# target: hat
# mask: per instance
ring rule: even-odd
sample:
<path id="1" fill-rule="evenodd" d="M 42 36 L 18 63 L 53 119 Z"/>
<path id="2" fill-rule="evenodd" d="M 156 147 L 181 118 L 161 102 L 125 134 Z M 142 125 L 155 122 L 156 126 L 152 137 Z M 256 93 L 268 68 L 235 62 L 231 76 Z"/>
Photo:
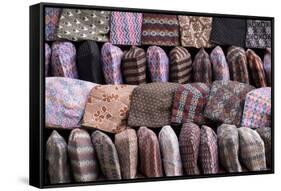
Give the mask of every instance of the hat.
<path id="1" fill-rule="evenodd" d="M 213 79 L 216 80 L 230 80 L 230 77 L 228 65 L 226 61 L 226 59 L 223 51 L 220 46 L 216 46 L 212 51 L 210 55 L 210 59 L 212 64 L 213 74 Z"/>
<path id="2" fill-rule="evenodd" d="M 45 44 L 45 76 L 46 78 L 49 74 L 49 69 L 51 54 L 51 50 L 50 46 L 46 43 Z"/>
<path id="3" fill-rule="evenodd" d="M 93 147 L 90 136 L 86 130 L 80 129 L 75 129 L 71 131 L 68 142 L 68 153 L 70 160 L 72 168 L 72 172 L 75 180 L 77 182 L 85 182 L 92 181 L 96 180 L 99 174 L 98 164 L 97 161 L 96 152 Z"/>
<path id="4" fill-rule="evenodd" d="M 247 22 L 246 44 L 246 47 L 251 48 L 262 48 L 271 47 L 271 21 L 261 20 L 252 20 L 248 19 Z"/>
<path id="5" fill-rule="evenodd" d="M 45 40 L 48 41 L 53 41 L 58 39 L 56 35 L 57 35 L 57 31 L 59 19 L 61 14 L 61 8 L 59 8 L 45 7 Z"/>
<path id="6" fill-rule="evenodd" d="M 162 159 L 165 173 L 166 176 L 181 176 L 183 175 L 182 168 L 182 163 L 179 148 L 179 144 L 178 139 L 174 131 L 171 127 L 172 126 L 167 125 L 167 126 L 162 127 L 161 131 L 160 131 L 158 136 L 159 138 L 160 147 Z"/>
<path id="7" fill-rule="evenodd" d="M 271 48 L 267 48 L 266 51 L 265 55 L 264 56 L 263 65 L 267 81 L 267 85 L 270 86 L 271 86 L 271 82 L 272 84 L 271 79 Z"/>
<path id="8" fill-rule="evenodd" d="M 201 48 L 194 58 L 192 65 L 193 76 L 194 82 L 211 83 L 212 83 L 212 67 L 209 55 L 208 54 L 203 48 Z"/>
<path id="9" fill-rule="evenodd" d="M 271 144 L 271 128 L 269 127 L 264 127 L 262 128 L 258 128 L 257 131 L 260 136 L 264 142 L 265 149 L 266 163 L 268 168 L 271 168 L 272 164 L 271 153 L 272 149 Z"/>

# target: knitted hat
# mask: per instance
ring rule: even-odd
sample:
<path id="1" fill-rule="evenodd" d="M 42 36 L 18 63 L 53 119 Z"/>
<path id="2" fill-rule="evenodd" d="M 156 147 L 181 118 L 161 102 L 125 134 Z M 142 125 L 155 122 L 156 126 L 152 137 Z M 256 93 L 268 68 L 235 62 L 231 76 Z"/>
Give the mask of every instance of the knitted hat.
<path id="1" fill-rule="evenodd" d="M 202 170 L 204 174 L 214 174 L 218 173 L 219 162 L 218 157 L 218 152 L 217 137 L 215 133 L 210 127 L 204 125 L 201 127 L 200 138 L 199 158 L 199 160 L 201 164 Z"/>
<path id="2" fill-rule="evenodd" d="M 188 84 L 179 86 L 176 92 L 174 97 L 173 104 L 171 122 L 174 123 L 179 123 L 193 122 L 198 124 L 202 124 L 205 122 L 203 114 L 204 109 L 207 102 L 207 99 L 209 95 L 210 87 L 208 84 L 200 83 L 192 83 Z"/>
<path id="3" fill-rule="evenodd" d="M 271 47 L 271 21 L 259 20 L 247 20 L 247 24 L 246 43 L 246 47 L 251 48 L 262 48 Z"/>
<path id="4" fill-rule="evenodd" d="M 263 66 L 262 60 L 260 58 L 253 50 L 249 49 L 246 52 L 248 63 L 249 69 L 249 73 L 251 76 L 253 80 L 253 85 L 258 88 L 261 87 L 265 87 L 266 85 L 266 79 L 265 72 Z"/>
<path id="5" fill-rule="evenodd" d="M 103 80 L 101 65 L 101 61 L 99 48 L 96 42 L 88 40 L 86 41 L 85 41 L 79 46 L 77 56 L 77 67 L 79 75 L 79 79 L 96 83 L 100 84 L 104 81 Z"/>
<path id="6" fill-rule="evenodd" d="M 89 82 L 68 78 L 55 77 L 46 77 L 45 94 L 45 120 L 46 126 L 50 127 L 65 128 L 71 128 L 80 127 L 80 122 L 84 113 L 85 106 L 86 104 L 87 98 L 91 90 L 96 84 Z"/>
<path id="7" fill-rule="evenodd" d="M 193 123 L 186 123 L 182 125 L 181 131 L 179 137 L 179 144 L 180 152 L 184 169 L 185 169 L 185 172 L 189 175 L 193 175 L 200 174 L 200 172 L 197 164 L 199 151 L 200 141 L 200 127 Z"/>
<path id="8" fill-rule="evenodd" d="M 217 132 L 219 151 L 220 161 L 223 166 L 227 171 L 228 172 L 242 172 L 242 168 L 240 163 L 239 160 L 239 143 L 238 130 L 236 126 L 227 124 L 223 124 L 217 128 Z"/>
<path id="9" fill-rule="evenodd" d="M 172 105 L 174 97 L 174 94 L 177 89 L 179 85 L 174 83 L 156 83 L 152 83 L 140 85 L 133 90 L 132 99 L 129 112 L 128 123 L 129 126 L 143 126 L 152 127 L 156 128 L 171 124 L 170 123 L 171 117 Z"/>
<path id="10" fill-rule="evenodd" d="M 265 127 L 257 129 L 257 131 L 264 142 L 265 148 L 266 163 L 268 168 L 271 168 L 272 164 L 271 153 L 272 149 L 271 144 L 271 128 L 269 127 Z"/>
<path id="11" fill-rule="evenodd" d="M 176 15 L 169 15 L 159 14 L 147 13 L 143 13 L 142 34 L 141 40 L 143 45 L 149 45 L 170 46 L 175 46 L 179 45 L 179 27 L 178 20 Z"/>
<path id="12" fill-rule="evenodd" d="M 243 48 L 234 46 L 231 46 L 228 50 L 227 55 L 227 59 L 230 75 L 230 79 L 234 81 L 238 81 L 240 82 L 249 84 L 249 77 L 247 65 L 247 59 L 245 51 Z"/>
<path id="13" fill-rule="evenodd" d="M 117 134 L 115 134 L 115 144 L 116 148 L 120 161 L 121 171 L 123 180 L 124 179 L 131 179 L 136 177 L 138 160 L 138 144 L 136 131 L 133 129 L 127 129 L 122 132 Z"/>
<path id="14" fill-rule="evenodd" d="M 68 154 L 71 162 L 72 170 L 73 175 L 76 182 L 83 182 L 92 181 L 96 180 L 99 174 L 98 164 L 97 161 L 96 154 L 92 144 L 90 136 L 86 130 L 80 129 L 75 129 L 71 131 L 68 142 Z"/>
<path id="15" fill-rule="evenodd" d="M 246 96 L 246 97 L 241 125 L 241 126 L 255 128 L 260 128 L 264 127 L 271 126 L 271 90 L 270 86 L 265 88 L 261 88 L 250 91 Z"/>
<path id="16" fill-rule="evenodd" d="M 132 47 L 129 51 L 124 52 L 122 62 L 122 70 L 125 81 L 127 84 L 131 84 L 136 85 L 146 83 L 146 58 L 145 51 L 141 48 L 136 47 Z"/>
<path id="17" fill-rule="evenodd" d="M 114 144 L 110 138 L 110 137 L 103 133 L 103 132 L 96 130 L 98 131 L 93 132 L 91 136 L 94 147 L 96 150 L 97 155 L 101 170 L 107 179 L 112 180 L 117 179 L 121 179 L 121 173 L 118 155 Z"/>
<path id="18" fill-rule="evenodd" d="M 164 50 L 161 48 L 157 46 L 149 46 L 147 50 L 146 56 L 150 73 L 151 81 L 154 82 L 168 82 L 169 74 L 169 60 Z"/>
<path id="19" fill-rule="evenodd" d="M 102 67 L 105 80 L 107 84 L 121 84 L 123 83 L 121 71 L 120 67 L 123 54 L 122 50 L 120 48 L 109 43 L 105 43 L 102 47 L 101 51 L 102 57 L 102 62 L 103 66 Z"/>
<path id="20" fill-rule="evenodd" d="M 263 65 L 267 81 L 267 85 L 270 86 L 271 86 L 271 82 L 272 84 L 271 79 L 271 48 L 267 48 L 266 51 L 265 55 L 264 56 Z"/>
<path id="21" fill-rule="evenodd" d="M 169 81 L 172 82 L 184 84 L 190 82 L 192 77 L 192 63 L 191 56 L 187 49 L 178 46 L 172 49 L 169 54 L 170 60 L 170 70 L 169 68 L 170 77 Z"/>
<path id="22" fill-rule="evenodd" d="M 242 127 L 238 129 L 239 136 L 240 156 L 241 161 L 245 166 L 248 170 L 255 171 L 266 170 L 266 164 L 265 151 L 264 142 L 256 131 L 249 128 Z"/>
<path id="23" fill-rule="evenodd" d="M 47 7 L 45 9 L 45 40 L 48 41 L 53 41 L 58 39 L 56 35 L 57 35 L 57 32 L 58 24 L 61 12 L 61 8 L 57 8 Z"/>
<path id="24" fill-rule="evenodd" d="M 62 183 L 66 183 L 70 182 L 70 170 L 67 155 L 68 157 L 67 150 L 67 144 L 62 136 L 60 136 L 58 132 L 54 130 L 50 136 L 49 137 L 46 144 L 46 158 L 48 162 L 48 171 L 49 179 L 51 184 Z"/>
<path id="25" fill-rule="evenodd" d="M 167 176 L 180 176 L 183 174 L 182 169 L 182 163 L 179 148 L 179 144 L 178 139 L 174 131 L 171 127 L 172 126 L 164 126 L 159 133 L 158 137 L 159 137 L 160 148 L 165 174 Z"/>
<path id="26" fill-rule="evenodd" d="M 75 47 L 71 42 L 63 41 L 55 41 L 52 45 L 51 65 L 51 72 L 52 76 L 58 76 L 72 78 L 78 78 L 78 74 L 76 64 L 76 51 Z"/>
<path id="27" fill-rule="evenodd" d="M 108 41 L 109 24 L 110 16 L 110 12 L 108 11 L 93 10 L 81 9 L 69 9 L 63 8 L 59 22 L 57 34 L 58 37 L 74 41 L 83 40 Z"/>
<path id="28" fill-rule="evenodd" d="M 206 108 L 205 106 L 204 116 L 212 120 L 223 123 L 232 124 L 240 126 L 240 123 L 246 94 L 250 91 L 254 89 L 254 87 L 247 84 L 234 81 L 215 81 L 212 85 L 207 103 Z"/>
<path id="29" fill-rule="evenodd" d="M 126 12 L 118 12 L 116 11 L 111 13 L 110 30 L 110 41 L 112 44 L 131 45 L 140 45 L 141 43 L 141 37 L 142 17 L 142 13 Z"/>
<path id="30" fill-rule="evenodd" d="M 51 50 L 50 46 L 46 43 L 45 44 L 45 76 L 46 78 L 49 74 L 49 69 L 51 54 Z"/>
<path id="31" fill-rule="evenodd" d="M 212 51 L 210 55 L 210 59 L 212 64 L 213 74 L 213 79 L 216 80 L 230 80 L 230 77 L 228 65 L 226 61 L 226 59 L 223 51 L 220 46 L 216 46 Z"/>
<path id="32" fill-rule="evenodd" d="M 212 83 L 212 67 L 209 55 L 208 54 L 202 47 L 199 52 L 196 55 L 192 64 L 192 65 L 193 76 L 194 82 L 211 83 Z"/>
<path id="33" fill-rule="evenodd" d="M 99 85 L 92 89 L 88 97 L 82 122 L 83 126 L 91 127 L 97 129 L 112 133 L 117 133 L 123 131 L 126 127 L 127 120 L 130 103 L 130 98 L 133 90 L 136 86 L 128 85 Z"/>
<path id="34" fill-rule="evenodd" d="M 140 158 L 140 169 L 142 174 L 148 177 L 163 177 L 162 164 L 159 145 L 159 143 L 156 134 L 151 130 L 145 127 L 140 127 L 137 133 L 138 137 L 139 150 Z"/>
<path id="35" fill-rule="evenodd" d="M 182 46 L 191 47 L 201 48 L 204 47 L 210 47 L 211 45 L 210 40 L 209 42 L 210 35 L 212 28 L 212 17 L 208 17 L 188 16 L 178 16 L 179 23 L 180 27 L 181 44 Z"/>

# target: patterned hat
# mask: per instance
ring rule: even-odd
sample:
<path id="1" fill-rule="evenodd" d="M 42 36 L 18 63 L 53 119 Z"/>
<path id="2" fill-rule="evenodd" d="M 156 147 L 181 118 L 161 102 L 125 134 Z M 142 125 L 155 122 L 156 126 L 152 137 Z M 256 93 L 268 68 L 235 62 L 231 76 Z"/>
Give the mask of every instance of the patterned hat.
<path id="1" fill-rule="evenodd" d="M 179 84 L 173 83 L 160 83 L 152 83 L 140 85 L 134 89 L 132 96 L 131 106 L 129 111 L 128 126 L 145 126 L 155 128 L 164 126 L 170 124 L 171 116 L 172 105 L 174 97 L 175 92 L 179 86 Z"/>
<path id="2" fill-rule="evenodd" d="M 169 68 L 170 77 L 169 81 L 172 82 L 184 84 L 190 82 L 192 77 L 192 63 L 191 56 L 187 49 L 178 46 L 172 49 L 169 54 L 170 60 L 170 70 Z"/>
<path id="3" fill-rule="evenodd" d="M 162 164 L 160 152 L 159 143 L 156 134 L 151 130 L 145 127 L 140 127 L 137 133 L 138 137 L 139 150 L 140 158 L 140 169 L 142 174 L 148 177 L 162 177 L 163 175 Z"/>
<path id="4" fill-rule="evenodd" d="M 51 54 L 51 50 L 50 46 L 46 43 L 45 44 L 45 76 L 46 78 L 49 74 L 49 69 Z"/>
<path id="5" fill-rule="evenodd" d="M 71 128 L 80 127 L 80 122 L 83 116 L 87 98 L 91 90 L 96 84 L 79 80 L 69 78 L 55 77 L 46 77 L 45 96 L 45 120 L 46 126 L 50 127 L 65 128 Z"/>
<path id="6" fill-rule="evenodd" d="M 182 125 L 181 131 L 179 137 L 179 144 L 180 152 L 184 169 L 185 169 L 185 172 L 189 175 L 195 175 L 200 174 L 200 172 L 197 164 L 199 151 L 200 141 L 200 130 L 199 126 L 193 123 L 186 123 Z"/>
<path id="7" fill-rule="evenodd" d="M 124 52 L 122 62 L 122 71 L 124 78 L 125 82 L 128 84 L 136 85 L 146 83 L 146 56 L 145 51 L 141 48 L 136 47 L 132 47 L 129 51 Z"/>
<path id="8" fill-rule="evenodd" d="M 121 84 L 123 83 L 121 71 L 120 66 L 121 68 L 121 62 L 123 54 L 122 50 L 120 48 L 109 43 L 105 43 L 102 47 L 101 51 L 102 59 L 103 66 L 102 67 L 105 80 L 107 84 Z"/>
<path id="9" fill-rule="evenodd" d="M 110 16 L 110 12 L 108 11 L 93 10 L 81 9 L 63 9 L 61 15 L 58 28 L 57 35 L 58 37 L 74 41 L 82 40 L 86 40 L 103 41 L 103 42 L 108 41 L 109 24 Z"/>
<path id="10" fill-rule="evenodd" d="M 271 126 L 271 88 L 269 87 L 264 87 L 266 88 L 262 88 L 256 89 L 248 93 L 246 97 L 243 114 L 241 126 L 254 128 L 258 128 Z"/>
<path id="11" fill-rule="evenodd" d="M 193 122 L 198 124 L 202 124 L 205 122 L 203 114 L 204 109 L 207 102 L 207 99 L 209 95 L 210 87 L 208 84 L 200 83 L 192 83 L 188 84 L 179 86 L 176 92 L 174 97 L 173 104 L 171 122 L 182 124 L 180 123 Z"/>
<path id="12" fill-rule="evenodd" d="M 230 75 L 230 79 L 234 81 L 238 81 L 240 82 L 249 84 L 249 77 L 247 65 L 247 59 L 245 51 L 243 48 L 234 46 L 231 46 L 228 50 L 227 55 L 227 59 Z"/>
<path id="13" fill-rule="evenodd" d="M 71 42 L 63 41 L 55 41 L 52 45 L 51 65 L 51 72 L 52 76 L 56 76 L 72 78 L 78 78 L 78 74 L 76 64 L 76 51 L 75 47 Z"/>
<path id="14" fill-rule="evenodd" d="M 226 61 L 226 59 L 223 51 L 220 46 L 216 46 L 212 51 L 210 55 L 210 59 L 212 64 L 213 74 L 213 79 L 216 80 L 230 80 L 230 77 L 228 65 Z"/>
<path id="15" fill-rule="evenodd" d="M 238 130 L 236 126 L 227 124 L 223 124 L 217 128 L 217 132 L 219 151 L 220 161 L 223 166 L 227 171 L 228 172 L 242 172 L 242 168 L 240 163 L 239 160 L 239 143 Z"/>
<path id="16" fill-rule="evenodd" d="M 265 87 L 266 85 L 266 79 L 265 72 L 263 66 L 262 60 L 260 58 L 253 50 L 249 49 L 246 52 L 248 63 L 249 69 L 249 73 L 251 76 L 253 80 L 253 85 L 258 88 L 261 87 Z"/>
<path id="17" fill-rule="evenodd" d="M 209 55 L 208 54 L 202 47 L 199 52 L 196 55 L 192 64 L 192 65 L 193 76 L 194 82 L 211 83 L 212 83 L 212 67 Z"/>
<path id="18" fill-rule="evenodd" d="M 77 67 L 79 75 L 79 79 L 96 83 L 100 84 L 103 83 L 103 78 L 102 74 L 100 53 L 99 48 L 96 42 L 94 41 L 87 40 L 82 43 L 79 47 L 77 53 Z"/>
<path id="19" fill-rule="evenodd" d="M 172 126 L 164 126 L 159 133 L 158 137 L 159 137 L 160 148 L 165 174 L 167 176 L 180 176 L 183 174 L 182 169 L 182 163 L 179 148 L 179 144 L 178 139 L 174 131 L 171 127 Z"/>
<path id="20" fill-rule="evenodd" d="M 46 7 L 45 10 L 45 40 L 48 41 L 53 41 L 58 39 L 56 35 L 57 35 L 57 32 L 58 24 L 61 12 L 61 8 L 56 8 Z"/>
<path id="21" fill-rule="evenodd" d="M 87 101 L 82 123 L 84 127 L 85 126 L 90 127 L 112 133 L 118 133 L 126 129 L 127 118 L 130 105 L 130 98 L 133 90 L 136 86 L 128 85 L 98 85 L 93 88 L 90 93 Z"/>
<path id="22" fill-rule="evenodd" d="M 142 13 L 124 12 L 112 12 L 111 14 L 110 29 L 110 41 L 112 44 L 129 45 L 140 45 L 141 43 L 141 37 L 142 17 Z"/>
<path id="23" fill-rule="evenodd" d="M 46 158 L 48 162 L 48 171 L 50 182 L 51 184 L 62 183 L 66 183 L 70 182 L 70 170 L 67 155 L 68 157 L 67 150 L 67 144 L 62 136 L 60 136 L 58 132 L 54 130 L 47 140 L 46 149 Z"/>
<path id="24" fill-rule="evenodd" d="M 246 47 L 251 48 L 262 48 L 271 47 L 271 21 L 257 20 L 247 20 L 247 24 L 246 43 Z"/>
<path id="25" fill-rule="evenodd" d="M 265 147 L 266 163 L 268 168 L 271 168 L 272 164 L 270 163 L 272 163 L 271 154 L 272 147 L 271 146 L 271 128 L 269 127 L 265 127 L 257 129 L 257 131 L 262 139 L 263 139 Z"/>
<path id="26" fill-rule="evenodd" d="M 75 129 L 71 131 L 68 142 L 68 153 L 70 160 L 72 168 L 72 172 L 75 180 L 77 182 L 83 182 L 92 181 L 96 180 L 99 174 L 98 164 L 97 161 L 96 154 L 91 141 L 91 138 L 87 131 L 82 129 Z"/>
<path id="27" fill-rule="evenodd" d="M 102 132 L 97 130 L 98 131 L 93 132 L 91 136 L 94 147 L 96 151 L 101 170 L 103 174 L 107 179 L 112 180 L 117 179 L 121 179 L 121 173 L 118 155 L 115 146 L 110 137 Z"/>
<path id="28" fill-rule="evenodd" d="M 123 180 L 124 179 L 131 179 L 136 177 L 138 160 L 138 144 L 136 131 L 133 129 L 127 129 L 122 132 L 117 134 L 115 134 L 115 144 L 120 161 L 121 171 Z"/>
<path id="29" fill-rule="evenodd" d="M 199 158 L 199 160 L 202 166 L 202 170 L 204 174 L 213 174 L 218 173 L 219 163 L 218 156 L 218 152 L 217 137 L 215 133 L 210 127 L 204 125 L 201 127 L 200 138 Z"/>
<path id="30" fill-rule="evenodd" d="M 212 85 L 206 107 L 205 106 L 204 116 L 214 121 L 229 124 L 233 124 L 240 127 L 240 122 L 242 114 L 246 94 L 250 91 L 254 89 L 254 87 L 247 84 L 234 81 L 215 81 Z"/>
<path id="31" fill-rule="evenodd" d="M 180 27 L 181 41 L 181 45 L 187 47 L 194 47 L 198 48 L 207 47 L 211 47 L 212 45 L 210 42 L 210 35 L 212 28 L 212 17 L 208 17 L 188 16 L 178 16 L 179 23 Z"/>
<path id="32" fill-rule="evenodd" d="M 265 55 L 264 56 L 263 64 L 266 77 L 267 81 L 267 85 L 270 86 L 271 86 L 271 48 L 267 48 L 266 51 Z"/>
<path id="33" fill-rule="evenodd" d="M 241 162 L 245 165 L 246 168 L 252 171 L 255 171 L 266 170 L 266 165 L 265 150 L 264 143 L 262 139 L 256 131 L 249 128 L 241 127 L 242 128 L 238 128 L 239 137 L 240 155 Z"/>
<path id="34" fill-rule="evenodd" d="M 150 75 L 152 82 L 168 82 L 169 74 L 169 61 L 168 57 L 163 49 L 157 46 L 152 46 L 148 47 L 146 56 L 148 64 L 149 72 L 150 70 Z"/>
<path id="35" fill-rule="evenodd" d="M 143 45 L 149 45 L 170 46 L 178 46 L 179 44 L 179 25 L 178 20 L 176 15 L 152 14 L 154 13 L 145 13 L 143 14 L 142 35 L 141 40 Z"/>

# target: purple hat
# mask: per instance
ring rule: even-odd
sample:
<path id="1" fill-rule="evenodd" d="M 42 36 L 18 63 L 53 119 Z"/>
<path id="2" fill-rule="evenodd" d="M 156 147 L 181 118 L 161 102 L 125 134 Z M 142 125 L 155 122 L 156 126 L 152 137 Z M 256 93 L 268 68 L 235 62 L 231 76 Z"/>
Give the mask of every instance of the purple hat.
<path id="1" fill-rule="evenodd" d="M 271 48 L 267 48 L 266 51 L 265 55 L 264 56 L 263 64 L 265 73 L 266 74 L 267 84 L 269 86 L 271 86 Z"/>
<path id="2" fill-rule="evenodd" d="M 199 52 L 196 55 L 192 64 L 192 65 L 193 76 L 194 82 L 211 83 L 212 83 L 212 67 L 209 55 L 208 54 L 202 47 Z"/>
<path id="3" fill-rule="evenodd" d="M 47 77 L 49 74 L 49 69 L 51 54 L 51 50 L 50 46 L 46 43 L 45 44 L 45 76 Z"/>
<path id="4" fill-rule="evenodd" d="M 58 39 L 57 37 L 57 33 L 58 25 L 62 9 L 61 8 L 57 8 L 47 7 L 45 9 L 45 40 L 48 41 L 53 41 Z"/>
<path id="5" fill-rule="evenodd" d="M 230 80 L 230 77 L 228 65 L 226 61 L 226 59 L 223 51 L 220 46 L 216 46 L 212 51 L 210 55 L 211 63 L 212 63 L 213 75 L 214 80 Z"/>

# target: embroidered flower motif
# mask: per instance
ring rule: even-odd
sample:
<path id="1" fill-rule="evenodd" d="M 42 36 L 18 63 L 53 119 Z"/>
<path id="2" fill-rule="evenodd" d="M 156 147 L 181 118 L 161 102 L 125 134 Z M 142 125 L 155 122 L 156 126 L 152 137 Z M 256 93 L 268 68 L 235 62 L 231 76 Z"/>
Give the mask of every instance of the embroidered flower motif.
<path id="1" fill-rule="evenodd" d="M 97 110 L 95 114 L 93 116 L 94 120 L 101 123 L 104 119 L 108 119 L 113 116 L 111 114 L 107 112 L 107 109 L 104 105 L 103 107 L 102 105 L 101 110 Z"/>
<path id="2" fill-rule="evenodd" d="M 125 117 L 126 116 L 128 112 L 128 108 L 125 106 L 119 110 L 120 114 L 121 117 Z"/>
<path id="3" fill-rule="evenodd" d="M 118 100 L 119 96 L 116 94 L 106 95 L 108 94 L 103 94 L 102 97 L 103 97 L 102 100 L 108 102 L 110 102 Z"/>

